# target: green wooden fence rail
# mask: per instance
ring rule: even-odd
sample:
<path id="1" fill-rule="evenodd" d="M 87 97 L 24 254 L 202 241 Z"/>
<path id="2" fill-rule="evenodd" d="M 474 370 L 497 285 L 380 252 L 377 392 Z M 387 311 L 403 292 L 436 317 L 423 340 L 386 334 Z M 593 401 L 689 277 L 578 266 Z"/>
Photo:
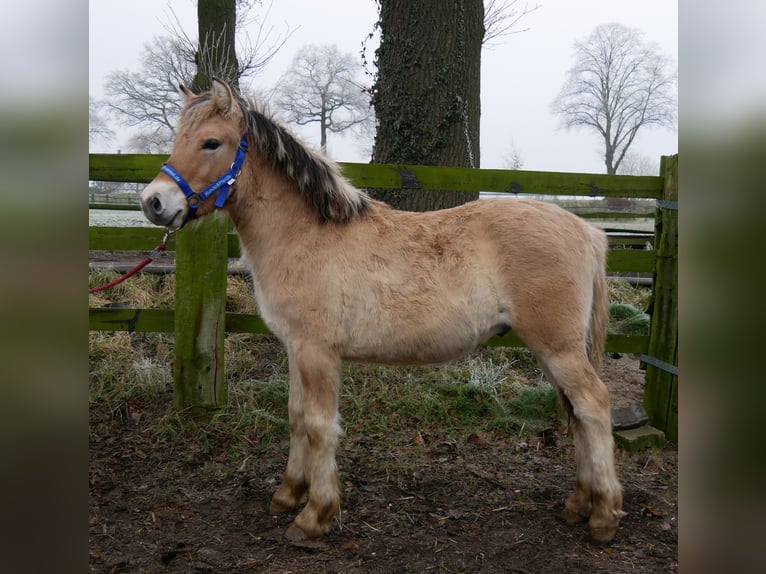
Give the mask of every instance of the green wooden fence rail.
<path id="1" fill-rule="evenodd" d="M 343 174 L 353 185 L 363 188 L 395 188 L 445 190 L 473 192 L 477 190 L 502 193 L 529 193 L 549 195 L 595 196 L 660 199 L 663 192 L 664 176 L 634 176 L 524 171 L 510 170 L 380 164 L 347 163 L 339 162 Z M 160 155 L 134 154 L 90 154 L 89 159 L 89 178 L 93 181 L 130 182 L 148 183 L 156 176 L 167 157 Z"/>
<path id="2" fill-rule="evenodd" d="M 240 256 L 238 236 L 228 230 L 225 217 L 208 217 L 207 225 L 184 229 L 170 239 L 167 249 L 176 252 L 176 310 L 108 308 L 89 308 L 89 329 L 96 330 L 175 333 L 175 397 L 178 410 L 204 411 L 220 407 L 226 401 L 223 367 L 223 332 L 267 333 L 267 329 L 258 316 L 225 312 L 226 258 Z M 339 163 L 344 174 L 356 187 L 423 189 L 563 196 L 658 199 L 677 199 L 677 155 L 662 159 L 662 176 L 625 176 L 399 165 Z M 644 353 L 675 365 L 677 354 L 677 210 L 674 228 L 673 211 L 655 210 L 655 230 L 656 250 L 610 249 L 607 262 L 608 272 L 650 273 L 654 275 L 655 306 L 650 336 L 608 335 L 605 351 L 611 352 Z M 90 180 L 117 182 L 149 182 L 154 178 L 166 156 L 130 154 L 90 154 Z M 647 371 L 645 405 L 653 423 L 673 440 L 677 437 L 677 378 L 650 367 Z M 151 250 L 159 243 L 164 231 L 158 228 L 89 227 L 89 250 Z M 601 218 L 648 217 L 645 208 L 635 215 L 621 210 L 589 214 Z M 486 345 L 524 346 L 515 334 L 491 338 Z M 610 243 L 634 244 L 646 238 L 611 238 Z M 199 330 L 192 327 L 203 322 L 208 326 L 201 341 Z M 205 281 L 199 281 L 199 273 L 205 273 Z"/>
<path id="3" fill-rule="evenodd" d="M 89 227 L 89 249 L 96 250 L 131 251 L 133 250 L 148 251 L 156 247 L 164 235 L 164 229 L 155 228 L 107 227 Z M 607 271 L 612 272 L 639 272 L 650 273 L 654 272 L 655 256 L 655 250 L 646 250 L 621 249 L 608 251 L 607 260 Z M 239 257 L 241 253 L 238 235 L 230 231 L 226 236 L 226 257 Z M 170 251 L 176 251 L 176 239 L 172 235 L 165 250 Z M 635 243 L 632 238 L 614 240 L 620 245 Z M 638 241 L 646 242 L 645 238 Z"/>

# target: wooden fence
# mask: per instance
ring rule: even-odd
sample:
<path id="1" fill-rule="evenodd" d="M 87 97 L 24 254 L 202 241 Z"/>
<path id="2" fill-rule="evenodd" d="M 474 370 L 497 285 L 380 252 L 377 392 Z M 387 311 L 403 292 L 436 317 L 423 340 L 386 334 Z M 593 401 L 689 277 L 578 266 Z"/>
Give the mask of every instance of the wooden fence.
<path id="1" fill-rule="evenodd" d="M 677 368 L 677 312 L 677 155 L 662 158 L 661 176 L 629 176 L 347 163 L 339 164 L 345 176 L 358 188 L 387 188 L 447 190 L 473 192 L 477 190 L 500 194 L 538 194 L 553 198 L 571 196 L 565 206 L 583 217 L 615 223 L 600 224 L 611 234 L 607 266 L 609 273 L 640 273 L 653 277 L 654 304 L 649 336 L 609 334 L 605 351 L 643 354 L 651 362 L 647 368 L 644 404 L 652 424 L 664 431 L 670 440 L 677 440 Z M 225 217 L 208 217 L 202 224 L 181 230 L 169 243 L 168 250 L 176 250 L 176 310 L 109 308 L 89 308 L 89 329 L 175 333 L 175 396 L 178 409 L 203 410 L 220 407 L 226 400 L 223 352 L 223 332 L 266 333 L 267 329 L 258 316 L 225 312 L 227 258 L 240 256 L 239 241 Z M 154 178 L 166 156 L 156 155 L 90 154 L 90 180 L 97 181 L 146 183 Z M 157 228 L 89 227 L 89 249 L 149 251 L 158 245 L 165 230 Z M 624 222 L 638 218 L 652 218 L 655 232 L 649 236 L 654 249 L 642 248 L 648 236 L 626 232 Z M 493 337 L 485 344 L 496 346 L 524 346 L 512 331 L 505 335 Z"/>

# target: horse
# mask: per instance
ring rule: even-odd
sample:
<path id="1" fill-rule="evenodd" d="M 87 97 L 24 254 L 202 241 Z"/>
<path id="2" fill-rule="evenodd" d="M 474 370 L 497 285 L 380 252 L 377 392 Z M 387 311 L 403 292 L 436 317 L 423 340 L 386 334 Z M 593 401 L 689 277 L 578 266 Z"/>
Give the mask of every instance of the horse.
<path id="1" fill-rule="evenodd" d="M 588 521 L 591 539 L 601 543 L 613 540 L 622 517 L 622 488 L 615 472 L 609 392 L 598 376 L 608 318 L 605 264 L 607 245 L 605 233 L 555 205 L 523 198 L 481 199 L 448 209 L 419 213 L 396 210 L 350 185 L 329 157 L 302 144 L 287 128 L 233 91 L 225 82 L 214 77 L 210 90 L 197 94 L 180 85 L 182 105 L 173 147 L 167 163 L 141 194 L 142 211 L 152 223 L 174 230 L 219 208 L 228 213 L 238 233 L 244 258 L 250 267 L 257 306 L 266 326 L 284 344 L 289 362 L 289 453 L 283 479 L 269 502 L 273 514 L 293 511 L 305 504 L 284 533 L 292 541 L 319 539 L 329 531 L 341 501 L 336 456 L 339 439 L 339 394 L 342 361 L 406 364 L 444 363 L 464 356 L 490 337 L 513 330 L 533 352 L 570 421 L 575 448 L 576 476 L 574 492 L 565 500 L 561 517 L 570 524 Z"/>

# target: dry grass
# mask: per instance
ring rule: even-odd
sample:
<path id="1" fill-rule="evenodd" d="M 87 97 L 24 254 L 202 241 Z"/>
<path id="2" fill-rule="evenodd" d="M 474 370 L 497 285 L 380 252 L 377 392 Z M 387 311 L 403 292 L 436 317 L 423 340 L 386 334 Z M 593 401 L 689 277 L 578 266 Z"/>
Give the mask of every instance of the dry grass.
<path id="1" fill-rule="evenodd" d="M 609 298 L 612 303 L 617 303 L 628 304 L 644 312 L 648 307 L 651 295 L 651 289 L 647 287 L 634 287 L 624 279 L 614 278 L 608 278 L 607 283 Z"/>

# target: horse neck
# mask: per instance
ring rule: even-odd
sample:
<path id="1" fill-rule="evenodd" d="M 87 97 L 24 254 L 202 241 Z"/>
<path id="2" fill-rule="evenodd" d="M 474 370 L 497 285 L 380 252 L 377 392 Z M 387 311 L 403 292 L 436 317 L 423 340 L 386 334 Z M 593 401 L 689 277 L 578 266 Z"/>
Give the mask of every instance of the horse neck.
<path id="1" fill-rule="evenodd" d="M 295 188 L 295 184 L 276 172 L 257 156 L 248 159 L 238 183 L 236 200 L 227 208 L 251 263 L 257 258 L 272 257 L 291 242 L 291 237 L 297 233 L 304 234 L 318 227 L 317 219 Z"/>

